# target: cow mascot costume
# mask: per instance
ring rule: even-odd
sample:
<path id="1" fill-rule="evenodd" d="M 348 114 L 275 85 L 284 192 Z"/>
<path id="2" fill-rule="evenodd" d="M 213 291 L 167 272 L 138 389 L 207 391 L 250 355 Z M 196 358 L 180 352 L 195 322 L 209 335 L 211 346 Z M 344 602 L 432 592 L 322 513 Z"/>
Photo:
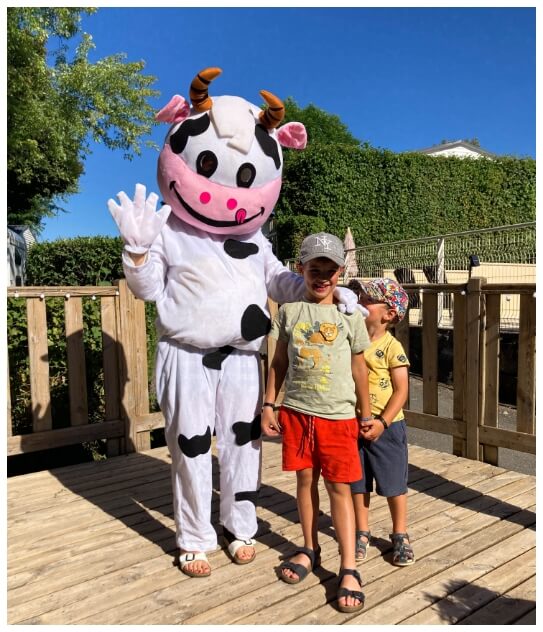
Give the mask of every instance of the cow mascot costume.
<path id="1" fill-rule="evenodd" d="M 220 521 L 231 560 L 242 565 L 255 558 L 256 502 L 260 481 L 260 438 L 261 388 L 259 351 L 270 326 L 267 296 L 280 303 L 301 299 L 304 291 L 303 279 L 283 266 L 272 253 L 271 245 L 260 230 L 274 208 L 281 188 L 282 146 L 302 150 L 307 142 L 305 126 L 294 122 L 280 126 L 285 111 L 282 102 L 269 92 L 260 92 L 268 106 L 264 110 L 238 96 L 209 97 L 208 86 L 222 70 L 208 67 L 197 75 L 190 86 L 190 103 L 176 94 L 155 118 L 171 125 L 158 161 L 158 182 L 165 204 L 157 213 L 157 194 L 146 195 L 145 187 L 137 183 L 133 202 L 123 191 L 118 194 L 120 205 L 110 199 L 107 203 L 124 241 L 123 264 L 128 285 L 137 297 L 157 304 L 158 345 L 156 367 L 157 393 L 165 421 L 166 440 L 171 456 L 175 524 L 181 570 L 193 578 L 211 574 L 206 552 L 217 549 L 217 534 L 211 523 L 212 475 L 211 438 L 215 432 L 220 474 Z M 342 287 L 338 296 L 343 312 L 355 310 L 356 295 Z"/>

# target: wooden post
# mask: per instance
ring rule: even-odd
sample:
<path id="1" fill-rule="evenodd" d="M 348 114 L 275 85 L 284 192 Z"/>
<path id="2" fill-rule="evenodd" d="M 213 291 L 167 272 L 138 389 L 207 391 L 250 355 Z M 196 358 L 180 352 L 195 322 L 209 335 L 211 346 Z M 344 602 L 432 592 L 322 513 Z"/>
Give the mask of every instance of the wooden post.
<path id="1" fill-rule="evenodd" d="M 465 392 L 467 379 L 466 360 L 466 295 L 458 293 L 454 295 L 453 364 L 453 385 L 454 389 L 453 400 L 453 419 L 458 420 L 465 421 Z M 466 443 L 465 439 L 453 437 L 453 454 L 457 456 L 466 456 Z"/>
<path id="2" fill-rule="evenodd" d="M 486 310 L 484 340 L 483 404 L 483 414 L 482 425 L 498 428 L 499 376 L 500 312 L 501 294 L 489 294 L 485 296 L 486 302 Z M 498 466 L 498 448 L 495 446 L 483 445 L 483 461 Z"/>
<path id="3" fill-rule="evenodd" d="M 9 355 L 10 354 L 6 353 L 6 365 L 7 369 L 6 373 L 7 381 L 7 418 L 6 422 L 7 428 L 7 434 L 8 440 L 12 436 L 13 432 L 12 423 L 11 396 L 10 386 L 9 365 Z"/>
<path id="4" fill-rule="evenodd" d="M 83 339 L 83 322 L 82 297 L 70 297 L 65 299 L 65 327 L 67 351 L 67 362 L 70 408 L 70 426 L 76 426 L 88 424 L 88 412 L 85 355 Z"/>
<path id="5" fill-rule="evenodd" d="M 38 432 L 52 429 L 51 401 L 49 379 L 49 365 L 47 339 L 46 307 L 44 298 L 29 298 L 27 302 L 27 324 L 30 372 L 30 379 L 33 425 L 33 431 Z"/>
<path id="6" fill-rule="evenodd" d="M 517 388 L 517 431 L 526 433 L 535 434 L 535 374 L 536 366 L 535 362 L 536 318 L 536 304 L 535 297 L 531 294 L 522 294 L 520 298 L 518 361 Z"/>
<path id="7" fill-rule="evenodd" d="M 481 278 L 471 278 L 467 285 L 467 304 L 466 308 L 467 316 L 466 361 L 466 457 L 475 460 L 479 460 L 479 434 L 480 412 L 479 384 L 481 367 L 480 348 L 481 308 L 481 286 L 485 279 Z"/>
<path id="8" fill-rule="evenodd" d="M 124 278 L 116 282 L 119 292 L 118 302 L 116 302 L 117 312 L 118 350 L 119 376 L 119 382 L 122 395 L 121 400 L 121 416 L 125 422 L 124 452 L 130 453 L 137 450 L 136 405 L 136 388 L 137 372 L 136 361 L 137 357 L 134 331 L 135 309 L 135 297 L 130 291 Z"/>
<path id="9" fill-rule="evenodd" d="M 135 408 L 136 416 L 149 414 L 148 362 L 147 359 L 147 338 L 145 314 L 145 301 L 138 299 L 134 299 L 134 323 L 135 361 L 136 376 L 135 385 Z M 136 433 L 136 451 L 149 450 L 151 447 L 151 431 L 141 431 Z"/>
<path id="10" fill-rule="evenodd" d="M 115 303 L 119 299 L 115 297 L 101 297 L 102 351 L 104 378 L 105 421 L 121 419 L 120 392 L 118 350 L 119 345 L 117 328 Z M 121 440 L 117 438 L 107 439 L 106 449 L 108 457 L 119 455 L 121 450 Z"/>
<path id="11" fill-rule="evenodd" d="M 423 412 L 434 415 L 438 415 L 438 347 L 437 342 L 438 306 L 437 293 L 427 290 L 423 291 L 423 320 L 422 343 L 423 358 L 422 362 L 423 368 Z"/>

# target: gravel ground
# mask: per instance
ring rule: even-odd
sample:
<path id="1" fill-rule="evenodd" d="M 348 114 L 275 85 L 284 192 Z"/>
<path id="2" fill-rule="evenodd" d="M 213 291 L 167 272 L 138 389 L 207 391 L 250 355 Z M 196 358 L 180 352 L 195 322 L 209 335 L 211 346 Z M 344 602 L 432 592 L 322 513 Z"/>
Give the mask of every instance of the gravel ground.
<path id="1" fill-rule="evenodd" d="M 452 437 L 444 434 L 407 427 L 408 443 L 452 454 Z M 536 475 L 536 459 L 535 455 L 502 448 L 498 448 L 498 465 L 504 468 L 532 475 Z M 439 416 L 452 417 L 453 403 L 453 392 L 451 388 L 439 384 Z M 422 379 L 415 376 L 410 376 L 410 409 L 416 411 L 422 411 Z M 509 406 L 500 406 L 498 416 L 498 427 L 511 430 L 516 430 L 516 408 Z"/>

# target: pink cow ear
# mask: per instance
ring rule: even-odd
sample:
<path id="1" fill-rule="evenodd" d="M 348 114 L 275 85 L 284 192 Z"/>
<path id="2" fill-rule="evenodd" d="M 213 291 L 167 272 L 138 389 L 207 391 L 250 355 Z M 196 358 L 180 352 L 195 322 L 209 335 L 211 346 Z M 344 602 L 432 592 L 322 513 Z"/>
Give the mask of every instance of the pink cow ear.
<path id="1" fill-rule="evenodd" d="M 174 95 L 167 105 L 162 108 L 155 116 L 156 121 L 171 123 L 177 123 L 186 119 L 190 114 L 190 106 L 182 96 L 178 95 Z"/>
<path id="2" fill-rule="evenodd" d="M 301 150 L 305 148 L 307 144 L 307 134 L 305 126 L 301 123 L 297 122 L 290 122 L 280 127 L 277 131 L 277 139 L 282 146 L 295 149 Z"/>

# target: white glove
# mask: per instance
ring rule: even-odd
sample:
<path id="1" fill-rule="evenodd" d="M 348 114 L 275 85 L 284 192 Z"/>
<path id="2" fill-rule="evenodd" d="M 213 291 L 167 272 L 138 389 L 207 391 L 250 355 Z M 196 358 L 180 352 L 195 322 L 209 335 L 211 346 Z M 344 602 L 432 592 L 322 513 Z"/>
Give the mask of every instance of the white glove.
<path id="1" fill-rule="evenodd" d="M 358 303 L 358 298 L 356 294 L 348 288 L 342 287 L 336 287 L 334 293 L 334 297 L 338 300 L 339 304 L 337 306 L 338 310 L 343 313 L 351 314 L 358 309 L 366 319 L 369 314 L 367 309 Z"/>
<path id="2" fill-rule="evenodd" d="M 136 184 L 133 203 L 123 191 L 119 192 L 117 196 L 121 202 L 120 206 L 112 199 L 108 199 L 108 208 L 117 225 L 127 251 L 136 254 L 142 254 L 146 253 L 162 229 L 171 211 L 170 205 L 165 205 L 156 213 L 156 205 L 159 197 L 153 192 L 145 200 L 146 188 L 143 184 Z"/>

